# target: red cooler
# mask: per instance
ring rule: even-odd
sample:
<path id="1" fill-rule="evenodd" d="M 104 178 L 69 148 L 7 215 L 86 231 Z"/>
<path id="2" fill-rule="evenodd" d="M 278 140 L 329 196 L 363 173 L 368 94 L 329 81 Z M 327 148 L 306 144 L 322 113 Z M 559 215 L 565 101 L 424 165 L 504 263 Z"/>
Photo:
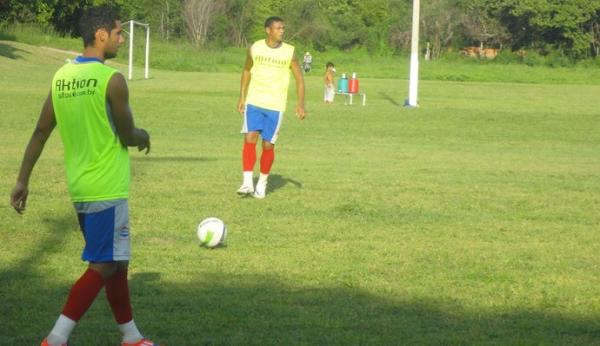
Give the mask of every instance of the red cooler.
<path id="1" fill-rule="evenodd" d="M 356 77 L 356 73 L 354 73 L 353 72 L 352 77 L 349 81 L 348 92 L 354 94 L 359 92 L 359 81 Z"/>

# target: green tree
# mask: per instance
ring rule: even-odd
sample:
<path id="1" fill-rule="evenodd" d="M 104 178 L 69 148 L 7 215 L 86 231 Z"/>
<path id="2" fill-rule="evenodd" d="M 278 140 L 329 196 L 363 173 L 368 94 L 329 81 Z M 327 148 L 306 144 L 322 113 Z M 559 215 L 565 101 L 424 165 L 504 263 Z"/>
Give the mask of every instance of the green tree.
<path id="1" fill-rule="evenodd" d="M 181 6 L 182 2 L 179 0 L 135 0 L 133 1 L 123 1 L 118 4 L 128 19 L 133 19 L 139 21 L 144 22 L 149 24 L 152 32 L 167 40 L 174 36 L 178 36 L 184 33 L 181 13 Z"/>
<path id="2" fill-rule="evenodd" d="M 409 49 L 411 37 L 412 5 L 412 0 L 390 0 L 389 7 L 389 17 L 390 27 L 388 31 L 388 41 L 391 49 L 395 50 L 397 52 L 403 50 Z"/>
<path id="3" fill-rule="evenodd" d="M 463 39 L 463 43 L 471 45 L 492 46 L 498 48 L 505 46 L 509 41 L 510 36 L 506 28 L 500 20 L 500 19 L 492 15 L 486 6 L 484 1 L 478 0 L 473 0 L 469 1 L 458 1 L 457 6 L 461 9 L 460 24 L 461 28 L 460 33 Z"/>
<path id="4" fill-rule="evenodd" d="M 421 13 L 421 37 L 426 41 L 431 43 L 431 57 L 435 58 L 440 56 L 444 47 L 449 46 L 454 38 L 457 36 L 460 29 L 458 20 L 461 16 L 461 12 L 455 0 L 432 0 L 424 3 Z"/>
<path id="5" fill-rule="evenodd" d="M 591 55 L 591 48 L 595 42 L 594 33 L 594 26 L 598 19 L 598 13 L 600 6 L 600 0 L 571 0 L 567 1 L 555 0 L 506 0 L 494 1 L 488 0 L 487 5 L 491 13 L 499 16 L 511 35 L 513 49 L 524 48 L 534 48 L 543 49 L 548 45 L 573 58 L 583 58 Z"/>
<path id="6" fill-rule="evenodd" d="M 220 30 L 223 42 L 236 47 L 245 47 L 249 45 L 249 33 L 252 27 L 256 25 L 257 21 L 256 17 L 253 15 L 256 4 L 256 1 L 248 0 L 228 0 L 223 15 L 217 20 L 216 24 L 221 29 L 217 31 L 215 37 L 219 37 L 218 33 Z"/>
<path id="7" fill-rule="evenodd" d="M 44 25 L 49 24 L 52 16 L 54 1 L 42 0 L 4 0 L 2 5 L 0 5 L 0 9 L 2 9 L 0 16 L 4 21 L 26 23 L 36 23 Z"/>

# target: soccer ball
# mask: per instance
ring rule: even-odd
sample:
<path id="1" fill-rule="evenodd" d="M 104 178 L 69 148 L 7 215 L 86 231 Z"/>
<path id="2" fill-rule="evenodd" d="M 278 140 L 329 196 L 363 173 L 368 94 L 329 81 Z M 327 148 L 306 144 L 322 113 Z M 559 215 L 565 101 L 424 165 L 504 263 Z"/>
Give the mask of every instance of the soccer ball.
<path id="1" fill-rule="evenodd" d="M 197 233 L 201 245 L 209 248 L 213 248 L 223 244 L 225 242 L 227 235 L 227 228 L 223 221 L 218 218 L 214 217 L 210 217 L 201 221 L 198 226 Z"/>

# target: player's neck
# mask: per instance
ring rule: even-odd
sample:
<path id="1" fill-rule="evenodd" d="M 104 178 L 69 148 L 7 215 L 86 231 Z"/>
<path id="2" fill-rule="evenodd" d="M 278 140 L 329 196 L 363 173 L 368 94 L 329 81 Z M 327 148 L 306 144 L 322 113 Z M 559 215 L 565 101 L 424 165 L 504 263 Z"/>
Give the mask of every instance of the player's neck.
<path id="1" fill-rule="evenodd" d="M 266 41 L 267 46 L 269 46 L 271 48 L 278 48 L 282 45 L 282 41 L 276 41 L 272 40 L 269 38 L 267 38 Z"/>
<path id="2" fill-rule="evenodd" d="M 98 49 L 94 47 L 90 46 L 85 48 L 82 54 L 83 57 L 90 58 L 96 58 L 102 61 L 103 62 L 105 61 L 105 57 L 103 52 Z"/>

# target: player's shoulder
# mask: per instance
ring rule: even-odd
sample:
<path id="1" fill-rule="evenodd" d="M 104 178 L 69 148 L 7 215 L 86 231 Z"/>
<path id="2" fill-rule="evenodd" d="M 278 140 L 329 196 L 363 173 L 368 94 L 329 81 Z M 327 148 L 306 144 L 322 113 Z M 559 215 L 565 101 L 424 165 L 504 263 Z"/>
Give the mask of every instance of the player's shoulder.
<path id="1" fill-rule="evenodd" d="M 110 78 L 112 75 L 121 73 L 119 69 L 101 62 L 94 62 L 80 63 L 73 61 L 64 65 L 61 69 L 73 69 L 76 71 L 87 71 L 87 73 L 100 77 L 104 76 Z"/>
<path id="2" fill-rule="evenodd" d="M 258 40 L 252 43 L 249 48 L 248 51 L 248 53 L 252 56 L 253 56 L 258 52 L 264 50 L 264 48 L 266 45 L 266 40 L 262 39 L 263 40 Z"/>
<path id="3" fill-rule="evenodd" d="M 121 72 L 117 70 L 110 77 L 108 81 L 107 90 L 108 94 L 128 94 L 128 89 L 127 82 L 125 76 Z"/>
<path id="4" fill-rule="evenodd" d="M 259 40 L 258 40 L 254 42 L 253 43 L 250 48 L 252 49 L 252 48 L 261 46 L 265 46 L 266 44 L 266 39 L 261 39 Z"/>
<path id="5" fill-rule="evenodd" d="M 122 74 L 122 72 L 117 68 L 113 66 L 110 66 L 105 63 L 101 63 L 103 64 L 98 64 L 98 70 L 100 70 L 109 75 L 120 74 Z"/>
<path id="6" fill-rule="evenodd" d="M 125 76 L 121 71 L 115 69 L 111 75 L 110 76 L 110 82 L 120 84 L 127 84 Z"/>
<path id="7" fill-rule="evenodd" d="M 291 53 L 293 53 L 295 51 L 295 47 L 292 45 L 285 42 L 282 42 L 282 48 L 287 51 Z"/>

